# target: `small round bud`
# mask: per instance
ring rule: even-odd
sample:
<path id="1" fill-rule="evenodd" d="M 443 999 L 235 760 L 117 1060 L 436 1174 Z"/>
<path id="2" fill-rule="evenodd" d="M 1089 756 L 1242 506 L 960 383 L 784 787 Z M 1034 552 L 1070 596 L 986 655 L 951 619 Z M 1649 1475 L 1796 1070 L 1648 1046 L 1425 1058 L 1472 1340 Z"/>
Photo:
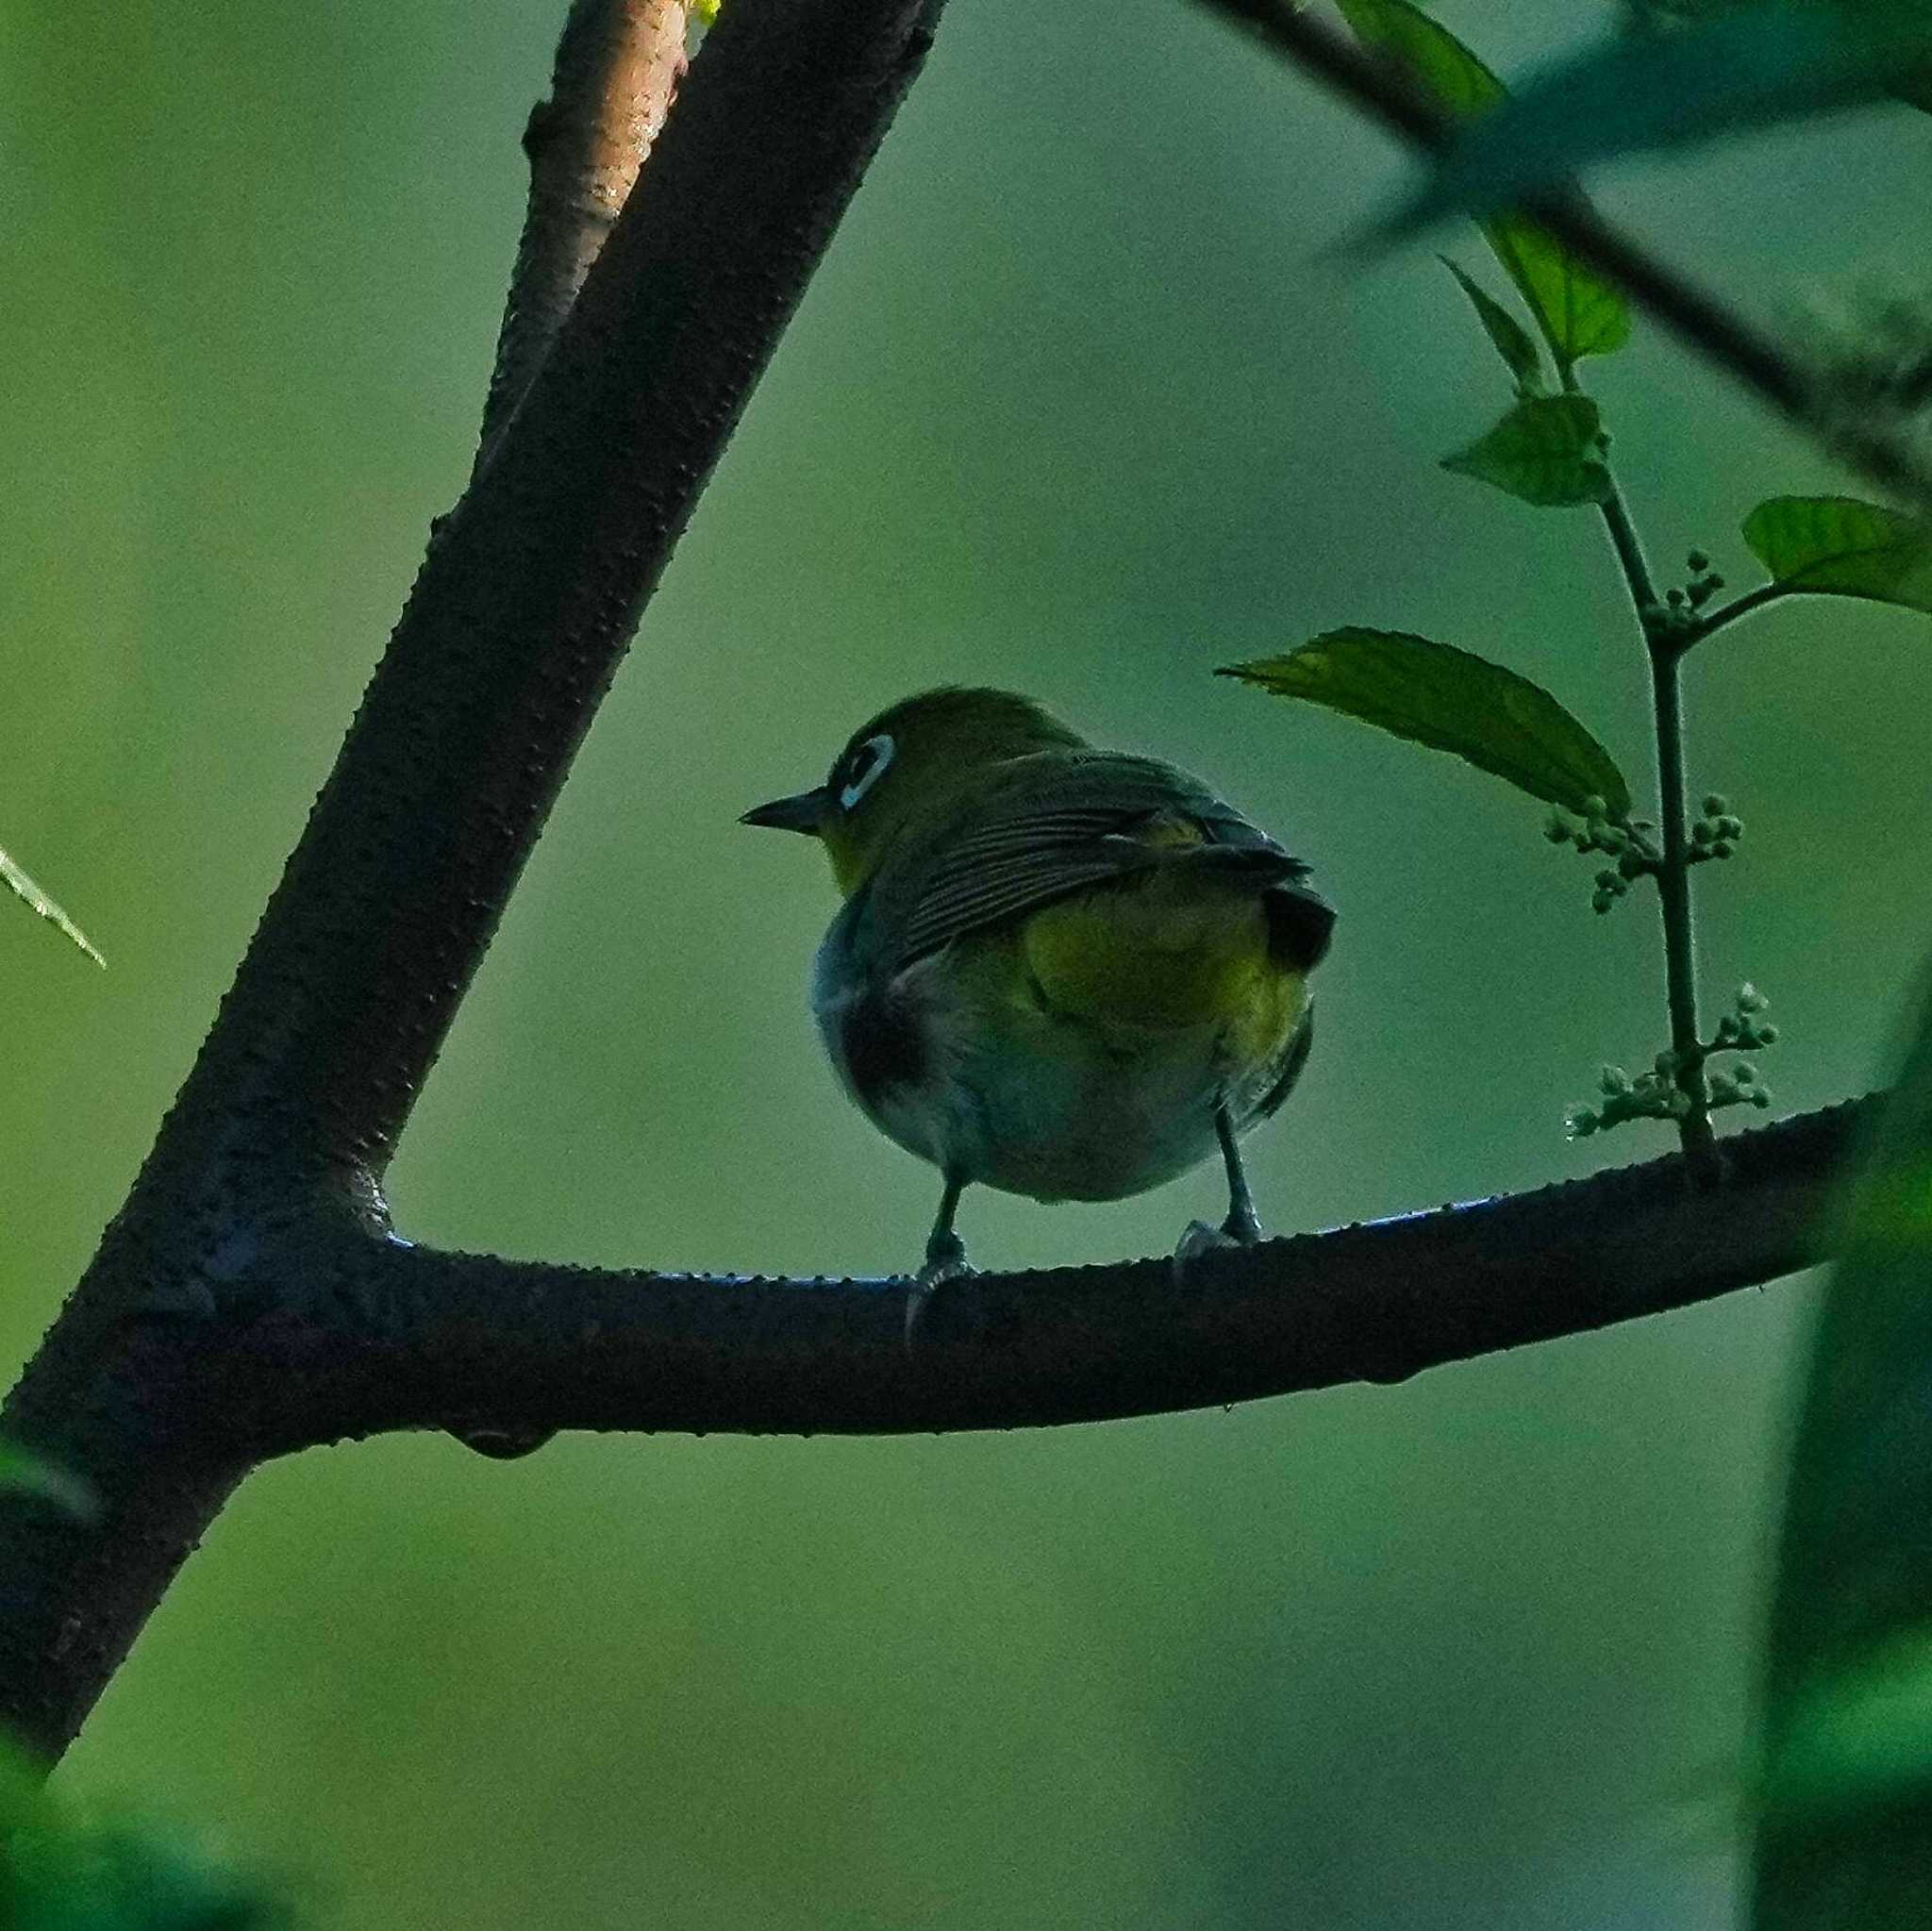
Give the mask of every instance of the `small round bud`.
<path id="1" fill-rule="evenodd" d="M 1708 591 L 1713 593 L 1724 589 L 1725 585 L 1725 579 L 1720 574 L 1714 572 L 1705 577 L 1705 583 Z"/>
<path id="2" fill-rule="evenodd" d="M 1622 877 L 1627 880 L 1633 879 L 1641 874 L 1644 869 L 1644 860 L 1642 855 L 1635 849 L 1626 845 L 1620 857 L 1618 869 Z"/>
<path id="3" fill-rule="evenodd" d="M 1767 1109 L 1772 1102 L 1772 1096 L 1769 1090 L 1759 1087 L 1751 1094 L 1751 1105 L 1759 1109 Z"/>
<path id="4" fill-rule="evenodd" d="M 1600 1081 L 1603 1091 L 1607 1095 L 1627 1092 L 1631 1084 L 1628 1074 L 1622 1067 L 1612 1064 L 1606 1064 L 1602 1070 Z"/>
<path id="5" fill-rule="evenodd" d="M 1699 549 L 1692 549 L 1687 556 L 1687 567 L 1694 574 L 1701 574 L 1709 567 L 1709 558 Z"/>
<path id="6" fill-rule="evenodd" d="M 1730 1074 L 1731 1080 L 1737 1087 L 1749 1087 L 1756 1082 L 1757 1075 L 1755 1067 L 1747 1062 L 1737 1064 Z"/>
<path id="7" fill-rule="evenodd" d="M 1729 811 L 1728 800 L 1723 795 L 1713 792 L 1705 796 L 1702 803 L 1702 807 L 1707 816 L 1714 818 L 1723 816 Z"/>
<path id="8" fill-rule="evenodd" d="M 1728 859 L 1734 855 L 1735 847 L 1729 841 L 1721 839 L 1710 846 L 1711 855 L 1718 859 Z"/>
<path id="9" fill-rule="evenodd" d="M 1599 794 L 1590 794 L 1583 802 L 1582 810 L 1586 820 L 1602 821 L 1607 819 L 1608 809 L 1607 801 Z"/>
<path id="10" fill-rule="evenodd" d="M 1578 1139 L 1588 1137 L 1596 1131 L 1600 1123 L 1596 1114 L 1592 1109 L 1585 1107 L 1577 1107 L 1569 1110 L 1566 1119 L 1567 1129 L 1571 1136 Z"/>
<path id="11" fill-rule="evenodd" d="M 1691 838 L 1694 845 L 1705 846 L 1713 842 L 1717 835 L 1717 827 L 1713 821 L 1707 819 L 1699 819 L 1691 825 Z"/>
<path id="12" fill-rule="evenodd" d="M 1751 982 L 1743 982 L 1737 990 L 1734 1003 L 1740 1012 L 1753 1013 L 1764 1010 L 1769 1002 Z"/>
<path id="13" fill-rule="evenodd" d="M 1716 1034 L 1717 1040 L 1721 1044 L 1736 1042 L 1740 1039 L 1740 1031 L 1738 1020 L 1734 1016 L 1725 1015 L 1719 1020 Z"/>
<path id="14" fill-rule="evenodd" d="M 1717 819 L 1717 830 L 1721 836 L 1733 840 L 1741 837 L 1743 829 L 1742 821 L 1734 815 L 1725 814 Z"/>
<path id="15" fill-rule="evenodd" d="M 1557 844 L 1568 843 L 1573 834 L 1571 824 L 1559 815 L 1553 814 L 1543 827 L 1544 836 L 1551 842 Z"/>
<path id="16" fill-rule="evenodd" d="M 1683 606 L 1686 600 L 1686 592 L 1680 589 L 1673 588 L 1667 593 L 1667 602 L 1674 610 Z"/>
<path id="17" fill-rule="evenodd" d="M 1756 1029 L 1757 1041 L 1763 1046 L 1774 1045 L 1779 1040 L 1779 1030 L 1775 1024 L 1764 1024 Z"/>
<path id="18" fill-rule="evenodd" d="M 1608 913 L 1614 902 L 1612 894 L 1600 887 L 1592 895 L 1591 903 L 1593 910 L 1599 914 Z"/>

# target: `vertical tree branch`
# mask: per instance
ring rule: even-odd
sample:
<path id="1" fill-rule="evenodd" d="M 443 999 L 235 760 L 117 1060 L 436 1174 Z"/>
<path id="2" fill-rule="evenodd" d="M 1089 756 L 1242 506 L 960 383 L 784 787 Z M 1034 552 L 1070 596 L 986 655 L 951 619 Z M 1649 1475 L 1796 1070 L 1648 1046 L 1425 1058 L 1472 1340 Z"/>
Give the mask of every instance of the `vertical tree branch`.
<path id="1" fill-rule="evenodd" d="M 523 138 L 531 175 L 525 220 L 508 289 L 476 459 L 481 466 L 559 329 L 620 214 L 686 72 L 687 0 L 574 0 L 556 55 L 550 95 L 533 108 Z"/>
<path id="2" fill-rule="evenodd" d="M 296 1293 L 352 1302 L 362 1289 L 339 1259 L 345 1240 L 386 1233 L 379 1177 L 647 598 L 869 160 L 928 49 L 942 0 L 749 0 L 725 9 L 642 175 L 491 456 L 437 537 L 337 762 L 195 1063 L 125 1206 L 0 1416 L 0 1431 L 92 1485 L 108 1503 L 102 1521 L 82 1523 L 21 1496 L 0 1496 L 0 1715 L 50 1757 L 65 1746 L 248 1458 L 219 1369 L 237 1329 L 275 1322 Z"/>

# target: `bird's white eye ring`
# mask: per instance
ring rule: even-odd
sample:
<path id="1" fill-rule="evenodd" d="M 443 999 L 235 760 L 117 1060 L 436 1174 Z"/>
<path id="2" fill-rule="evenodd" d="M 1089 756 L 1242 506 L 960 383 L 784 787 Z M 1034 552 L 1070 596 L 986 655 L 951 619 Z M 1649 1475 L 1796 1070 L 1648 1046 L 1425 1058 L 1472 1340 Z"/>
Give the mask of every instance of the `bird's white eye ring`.
<path id="1" fill-rule="evenodd" d="M 894 741 L 890 734 L 880 733 L 869 739 L 855 751 L 846 763 L 847 780 L 838 795 L 841 808 L 848 811 L 856 807 L 891 764 L 895 751 Z"/>

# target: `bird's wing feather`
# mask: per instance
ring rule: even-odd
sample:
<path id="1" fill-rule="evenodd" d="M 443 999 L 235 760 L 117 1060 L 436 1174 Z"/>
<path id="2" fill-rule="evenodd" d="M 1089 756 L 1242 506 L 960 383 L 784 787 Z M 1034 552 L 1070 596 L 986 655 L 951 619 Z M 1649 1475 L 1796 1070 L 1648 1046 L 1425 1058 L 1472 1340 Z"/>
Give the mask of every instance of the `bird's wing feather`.
<path id="1" fill-rule="evenodd" d="M 1159 761 L 1104 752 L 1055 750 L 1012 760 L 993 771 L 956 815 L 883 870 L 872 908 L 881 930 L 897 933 L 887 970 L 896 972 L 964 936 L 1018 917 L 1086 888 L 1119 880 L 1159 864 L 1185 863 L 1240 870 L 1261 889 L 1287 889 L 1321 907 L 1323 904 L 1300 882 L 1307 868 L 1197 779 Z"/>

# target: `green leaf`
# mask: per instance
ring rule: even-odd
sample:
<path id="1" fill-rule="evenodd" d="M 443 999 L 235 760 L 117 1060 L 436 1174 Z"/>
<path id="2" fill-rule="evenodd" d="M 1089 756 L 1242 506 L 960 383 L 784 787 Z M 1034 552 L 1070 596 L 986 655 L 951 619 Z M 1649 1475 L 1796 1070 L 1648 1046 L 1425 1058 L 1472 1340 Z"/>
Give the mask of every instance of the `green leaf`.
<path id="1" fill-rule="evenodd" d="M 1427 747 L 1448 752 L 1541 799 L 1581 814 L 1596 800 L 1615 818 L 1627 817 L 1631 802 L 1628 784 L 1607 751 L 1554 696 L 1520 674 L 1458 648 L 1415 635 L 1348 626 L 1325 633 L 1284 656 L 1226 667 L 1219 672 L 1278 694 L 1318 704 Z"/>
<path id="2" fill-rule="evenodd" d="M 1611 40 L 1556 67 L 1486 114 L 1436 158 L 1426 186 L 1388 225 L 1392 236 L 1412 232 L 1457 210 L 1480 217 L 1565 186 L 1587 164 L 1880 99 L 1932 48 L 1932 26 L 1874 7 L 1821 5 L 1821 0 L 1769 0 L 1660 38 Z"/>
<path id="3" fill-rule="evenodd" d="M 1754 508 L 1741 526 L 1745 541 L 1777 583 L 1791 591 L 1869 599 L 1932 612 L 1932 526 L 1879 506 L 1841 496 L 1798 497 L 1773 497 Z"/>
<path id="4" fill-rule="evenodd" d="M 0 1489 L 42 1498 L 79 1521 L 93 1521 L 99 1514 L 99 1501 L 89 1483 L 13 1443 L 0 1441 Z"/>
<path id="5" fill-rule="evenodd" d="M 1629 341 L 1630 312 L 1621 291 L 1589 267 L 1534 221 L 1521 215 L 1505 215 L 1481 225 L 1481 231 L 1534 314 L 1560 368 L 1566 370 L 1582 358 L 1614 353 Z"/>
<path id="6" fill-rule="evenodd" d="M 0 850 L 0 880 L 33 910 L 53 924 L 97 964 L 106 967 L 105 958 L 68 916 L 4 850 Z"/>
<path id="7" fill-rule="evenodd" d="M 1525 301 L 1563 371 L 1584 357 L 1611 353 L 1628 340 L 1630 315 L 1621 293 L 1529 218 L 1509 213 L 1481 225 L 1483 235 Z M 1337 0 L 1344 18 L 1363 45 L 1391 60 L 1433 103 L 1457 119 L 1472 120 L 1490 114 L 1508 99 L 1507 91 L 1491 69 L 1459 40 L 1407 0 Z"/>
<path id="8" fill-rule="evenodd" d="M 1542 386 L 1541 359 L 1534 341 L 1511 314 L 1453 260 L 1443 256 L 1441 259 L 1469 298 L 1486 333 L 1516 380 L 1520 394 L 1539 393 Z"/>
<path id="9" fill-rule="evenodd" d="M 1818 1931 L 1932 1923 L 1932 1006 L 1927 1007 L 1857 1187 L 1843 1253 L 1820 1306 L 1790 1467 L 1762 1684 L 1754 1913 L 1755 1931 Z"/>
<path id="10" fill-rule="evenodd" d="M 1501 80 L 1463 42 L 1407 0 L 1336 0 L 1349 27 L 1365 46 L 1389 58 L 1407 73 L 1427 97 L 1452 116 L 1468 119 L 1492 108 L 1507 96 Z"/>
<path id="11" fill-rule="evenodd" d="M 1484 437 L 1465 450 L 1442 458 L 1442 468 L 1484 481 L 1537 507 L 1568 507 L 1607 500 L 1611 480 L 1601 456 L 1599 411 L 1590 396 L 1570 394 L 1523 399 Z"/>

